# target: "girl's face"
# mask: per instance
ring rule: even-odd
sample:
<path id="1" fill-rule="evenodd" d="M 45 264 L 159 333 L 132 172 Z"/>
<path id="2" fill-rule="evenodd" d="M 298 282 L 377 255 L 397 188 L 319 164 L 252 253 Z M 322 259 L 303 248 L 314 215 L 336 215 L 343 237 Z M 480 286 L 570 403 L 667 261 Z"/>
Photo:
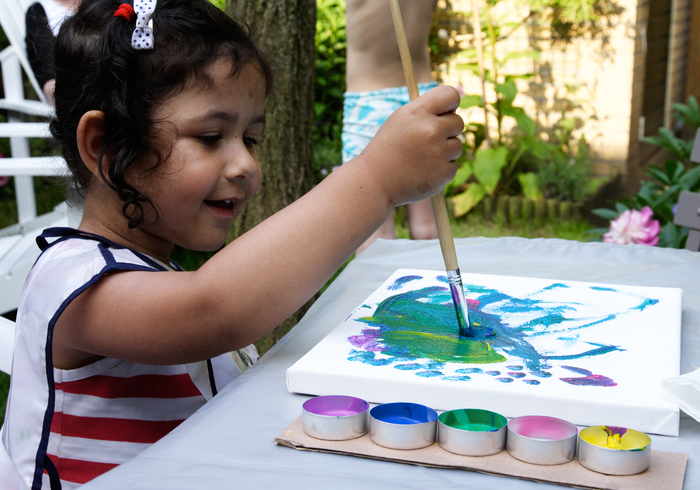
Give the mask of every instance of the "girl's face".
<path id="1" fill-rule="evenodd" d="M 151 245 L 157 248 L 178 245 L 193 250 L 214 251 L 223 245 L 233 221 L 260 186 L 261 175 L 256 148 L 264 126 L 265 82 L 256 67 L 250 65 L 244 66 L 234 78 L 230 77 L 231 62 L 222 58 L 207 69 L 213 84 L 193 83 L 184 90 L 170 97 L 154 114 L 159 126 L 159 137 L 170 143 L 172 149 L 167 159 L 154 169 L 143 173 L 136 184 L 158 211 L 160 220 L 149 214 L 151 206 L 144 206 L 147 221 L 139 227 L 155 240 Z M 162 249 L 157 254 L 169 255 L 169 250 Z"/>

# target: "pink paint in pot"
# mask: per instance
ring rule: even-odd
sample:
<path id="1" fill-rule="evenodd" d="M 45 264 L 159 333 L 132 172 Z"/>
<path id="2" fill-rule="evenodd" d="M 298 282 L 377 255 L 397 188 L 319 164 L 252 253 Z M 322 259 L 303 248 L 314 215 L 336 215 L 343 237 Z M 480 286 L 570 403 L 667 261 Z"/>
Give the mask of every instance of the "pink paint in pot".
<path id="1" fill-rule="evenodd" d="M 578 437 L 578 429 L 573 424 L 558 418 L 542 416 L 525 416 L 513 419 L 508 422 L 508 430 L 506 447 L 510 455 L 522 461 L 533 464 L 549 465 L 562 464 L 572 460 L 576 453 L 576 444 Z"/>
<path id="2" fill-rule="evenodd" d="M 542 416 L 526 416 L 513 419 L 509 425 L 512 431 L 522 436 L 534 439 L 543 440 L 556 440 L 565 439 L 577 434 L 577 430 L 574 425 L 557 418 Z"/>

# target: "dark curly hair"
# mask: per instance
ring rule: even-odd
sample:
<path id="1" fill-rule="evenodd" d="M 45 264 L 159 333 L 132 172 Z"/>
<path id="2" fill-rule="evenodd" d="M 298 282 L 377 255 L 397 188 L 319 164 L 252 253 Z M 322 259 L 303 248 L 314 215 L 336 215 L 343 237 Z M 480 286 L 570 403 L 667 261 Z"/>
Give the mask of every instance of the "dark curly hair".
<path id="1" fill-rule="evenodd" d="M 145 162 L 154 162 L 152 168 L 167 158 L 167 142 L 158 141 L 153 118 L 154 110 L 168 97 L 185 88 L 188 82 L 211 83 L 206 70 L 222 56 L 232 59 L 232 77 L 250 63 L 257 65 L 265 81 L 268 95 L 272 88 L 272 77 L 269 62 L 254 42 L 247 27 L 213 6 L 206 0 L 159 0 L 153 16 L 154 50 L 134 50 L 130 44 L 135 21 L 113 16 L 123 0 L 84 0 L 75 15 L 65 21 L 58 36 L 55 49 L 56 71 L 55 101 L 56 109 L 50 128 L 73 175 L 75 185 L 82 193 L 93 176 L 80 159 L 76 138 L 78 125 L 82 115 L 91 110 L 103 111 L 105 138 L 98 155 L 100 177 L 116 192 L 123 203 L 122 210 L 130 228 L 138 227 L 144 220 L 144 204 L 151 204 L 145 196 L 125 178 L 127 171 Z M 109 165 L 105 172 L 102 162 L 106 154 L 109 158 Z"/>

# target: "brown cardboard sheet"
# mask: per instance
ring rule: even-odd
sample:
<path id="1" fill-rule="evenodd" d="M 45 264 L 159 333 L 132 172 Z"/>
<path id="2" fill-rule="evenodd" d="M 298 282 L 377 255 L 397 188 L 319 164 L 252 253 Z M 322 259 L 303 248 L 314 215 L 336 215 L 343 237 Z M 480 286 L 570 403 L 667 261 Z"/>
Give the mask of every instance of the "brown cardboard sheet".
<path id="1" fill-rule="evenodd" d="M 460 469 L 515 478 L 551 483 L 578 488 L 612 490 L 654 490 L 662 488 L 666 490 L 682 490 L 684 477 L 688 458 L 688 454 L 652 450 L 651 467 L 643 474 L 627 476 L 612 476 L 600 474 L 589 470 L 580 465 L 577 460 L 561 465 L 547 466 L 524 463 L 510 456 L 505 450 L 493 456 L 475 457 L 456 455 L 441 448 L 437 443 L 427 448 L 415 450 L 397 450 L 381 447 L 371 441 L 368 434 L 356 439 L 345 441 L 329 441 L 312 438 L 303 431 L 301 415 L 296 420 L 285 429 L 275 440 L 277 444 L 301 450 L 327 452 L 439 468 Z"/>

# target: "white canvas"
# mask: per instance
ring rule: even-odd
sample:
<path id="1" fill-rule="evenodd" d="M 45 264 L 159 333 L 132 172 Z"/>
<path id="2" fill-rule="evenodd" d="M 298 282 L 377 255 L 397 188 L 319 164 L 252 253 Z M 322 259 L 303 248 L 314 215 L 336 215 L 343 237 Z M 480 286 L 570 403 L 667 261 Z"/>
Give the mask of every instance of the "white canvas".
<path id="1" fill-rule="evenodd" d="M 479 408 L 495 411 L 505 416 L 544 415 L 562 418 L 580 426 L 601 425 L 621 426 L 656 434 L 678 435 L 679 409 L 667 399 L 659 383 L 664 379 L 679 375 L 682 290 L 673 288 L 634 287 L 480 274 L 462 274 L 472 327 L 491 327 L 496 334 L 476 339 L 460 338 L 445 272 L 402 269 L 397 271 L 343 322 L 287 371 L 287 385 L 290 392 L 314 395 L 343 394 L 362 398 L 371 403 L 402 402 L 422 403 L 440 411 L 461 408 Z"/>

